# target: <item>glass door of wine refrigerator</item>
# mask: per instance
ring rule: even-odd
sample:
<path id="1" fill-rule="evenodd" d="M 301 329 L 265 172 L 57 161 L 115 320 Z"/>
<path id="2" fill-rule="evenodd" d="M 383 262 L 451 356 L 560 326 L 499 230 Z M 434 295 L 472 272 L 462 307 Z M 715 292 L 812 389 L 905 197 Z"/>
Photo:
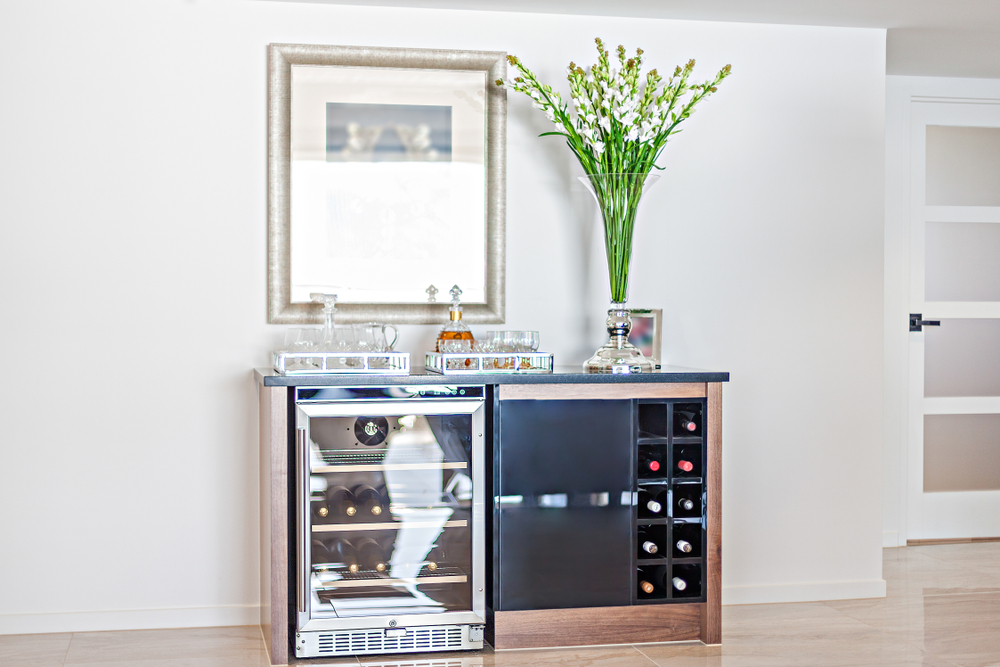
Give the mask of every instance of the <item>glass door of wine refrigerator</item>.
<path id="1" fill-rule="evenodd" d="M 484 488 L 483 484 L 484 402 L 482 387 L 427 387 L 360 390 L 347 401 L 296 401 L 298 512 L 298 630 L 303 631 L 484 623 Z"/>

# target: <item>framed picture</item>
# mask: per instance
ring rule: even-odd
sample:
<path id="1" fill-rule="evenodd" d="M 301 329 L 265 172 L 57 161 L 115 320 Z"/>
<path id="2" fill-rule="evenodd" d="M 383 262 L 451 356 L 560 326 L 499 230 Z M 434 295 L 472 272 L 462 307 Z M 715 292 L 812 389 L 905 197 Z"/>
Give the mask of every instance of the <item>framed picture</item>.
<path id="1" fill-rule="evenodd" d="M 313 293 L 337 294 L 338 322 L 434 323 L 447 319 L 448 293 L 454 284 L 461 289 L 465 320 L 474 323 L 504 321 L 506 91 L 494 82 L 506 75 L 506 53 L 373 47 L 272 44 L 269 48 L 269 161 L 268 216 L 269 322 L 285 324 L 322 322 L 321 307 L 310 298 Z"/>
<path id="2" fill-rule="evenodd" d="M 630 309 L 632 324 L 629 336 L 629 342 L 639 348 L 642 354 L 653 361 L 655 368 L 660 368 L 661 363 L 662 309 L 637 309 Z"/>

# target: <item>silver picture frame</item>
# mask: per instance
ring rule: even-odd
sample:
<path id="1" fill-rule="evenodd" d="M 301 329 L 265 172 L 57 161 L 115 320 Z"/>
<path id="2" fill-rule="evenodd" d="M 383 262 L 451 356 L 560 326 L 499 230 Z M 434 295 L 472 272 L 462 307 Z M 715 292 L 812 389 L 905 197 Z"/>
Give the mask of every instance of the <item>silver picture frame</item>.
<path id="1" fill-rule="evenodd" d="M 655 368 L 660 368 L 662 357 L 662 309 L 643 309 L 632 308 L 629 313 L 633 323 L 629 336 L 629 342 L 638 347 L 643 354 L 653 362 Z"/>
<path id="2" fill-rule="evenodd" d="M 268 54 L 268 186 L 267 194 L 268 228 L 268 321 L 274 324 L 319 324 L 324 322 L 320 303 L 292 302 L 291 265 L 291 232 L 292 228 L 291 183 L 292 65 L 329 67 L 480 71 L 486 79 L 485 132 L 485 303 L 463 303 L 464 320 L 469 323 L 503 323 L 505 315 L 506 90 L 491 83 L 506 76 L 506 52 L 289 44 L 270 44 Z M 375 321 L 399 324 L 433 324 L 447 320 L 448 285 L 438 285 L 439 295 L 436 303 L 342 303 L 337 306 L 337 322 L 351 323 Z"/>

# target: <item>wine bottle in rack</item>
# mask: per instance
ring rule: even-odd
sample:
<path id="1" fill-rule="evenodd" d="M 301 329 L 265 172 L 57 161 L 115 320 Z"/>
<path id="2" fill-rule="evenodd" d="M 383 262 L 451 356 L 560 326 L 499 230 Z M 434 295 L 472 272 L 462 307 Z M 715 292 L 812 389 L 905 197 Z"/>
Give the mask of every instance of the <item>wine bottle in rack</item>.
<path id="1" fill-rule="evenodd" d="M 693 500 L 689 498 L 679 498 L 677 502 L 678 508 L 684 511 L 691 511 L 695 508 L 695 504 Z"/>
<path id="2" fill-rule="evenodd" d="M 361 484 L 353 488 L 353 493 L 357 506 L 364 512 L 377 516 L 381 515 L 383 511 L 382 498 L 376 489 L 370 485 L 365 484 Z"/>
<path id="3" fill-rule="evenodd" d="M 692 412 L 684 411 L 675 411 L 675 421 L 682 432 L 694 434 L 698 428 L 698 426 L 695 420 L 696 414 Z"/>
<path id="4" fill-rule="evenodd" d="M 672 584 L 674 589 L 678 591 L 683 591 L 687 589 L 688 585 L 686 581 L 683 578 L 674 576 L 672 579 Z"/>
<path id="5" fill-rule="evenodd" d="M 645 452 L 640 449 L 639 458 L 639 476 L 656 477 L 660 471 L 664 469 L 664 463 L 658 455 L 658 452 Z"/>
<path id="6" fill-rule="evenodd" d="M 385 556 L 382 547 L 373 539 L 369 537 L 365 537 L 358 541 L 356 548 L 356 552 L 361 565 L 364 569 L 382 572 L 386 570 Z"/>
<path id="7" fill-rule="evenodd" d="M 643 511 L 655 515 L 661 514 L 664 508 L 662 502 L 652 493 L 640 488 L 638 496 L 639 507 L 643 509 Z"/>
<path id="8" fill-rule="evenodd" d="M 353 545 L 347 539 L 337 539 L 328 546 L 330 559 L 346 566 L 351 573 L 355 573 L 359 571 L 359 566 L 356 551 Z"/>
<path id="9" fill-rule="evenodd" d="M 658 548 L 654 541 L 648 540 L 644 540 L 641 546 L 644 552 L 648 554 L 653 555 L 658 552 Z"/>
<path id="10" fill-rule="evenodd" d="M 343 516 L 354 517 L 357 511 L 354 497 L 350 490 L 342 486 L 330 486 L 326 492 L 326 504 L 329 514 L 336 516 L 345 515 Z"/>
<path id="11" fill-rule="evenodd" d="M 683 459 L 677 460 L 677 468 L 684 472 L 691 472 L 694 468 L 694 464 L 690 461 Z"/>
<path id="12" fill-rule="evenodd" d="M 646 580 L 640 580 L 639 586 L 642 591 L 647 594 L 651 594 L 654 592 L 655 588 L 654 584 Z"/>
<path id="13" fill-rule="evenodd" d="M 675 547 L 679 552 L 686 553 L 690 553 L 693 549 L 692 544 L 686 540 L 680 539 L 675 543 Z"/>

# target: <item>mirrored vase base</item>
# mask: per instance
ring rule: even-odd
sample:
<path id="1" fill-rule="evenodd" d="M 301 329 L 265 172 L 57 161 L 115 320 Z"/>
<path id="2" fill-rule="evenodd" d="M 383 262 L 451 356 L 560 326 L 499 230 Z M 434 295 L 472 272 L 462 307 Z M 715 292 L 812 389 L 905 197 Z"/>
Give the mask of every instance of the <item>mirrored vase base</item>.
<path id="1" fill-rule="evenodd" d="M 653 361 L 644 356 L 640 350 L 630 343 L 611 340 L 596 351 L 594 355 L 583 364 L 584 371 L 590 373 L 610 373 L 615 374 L 646 373 L 654 371 L 654 365 Z"/>

